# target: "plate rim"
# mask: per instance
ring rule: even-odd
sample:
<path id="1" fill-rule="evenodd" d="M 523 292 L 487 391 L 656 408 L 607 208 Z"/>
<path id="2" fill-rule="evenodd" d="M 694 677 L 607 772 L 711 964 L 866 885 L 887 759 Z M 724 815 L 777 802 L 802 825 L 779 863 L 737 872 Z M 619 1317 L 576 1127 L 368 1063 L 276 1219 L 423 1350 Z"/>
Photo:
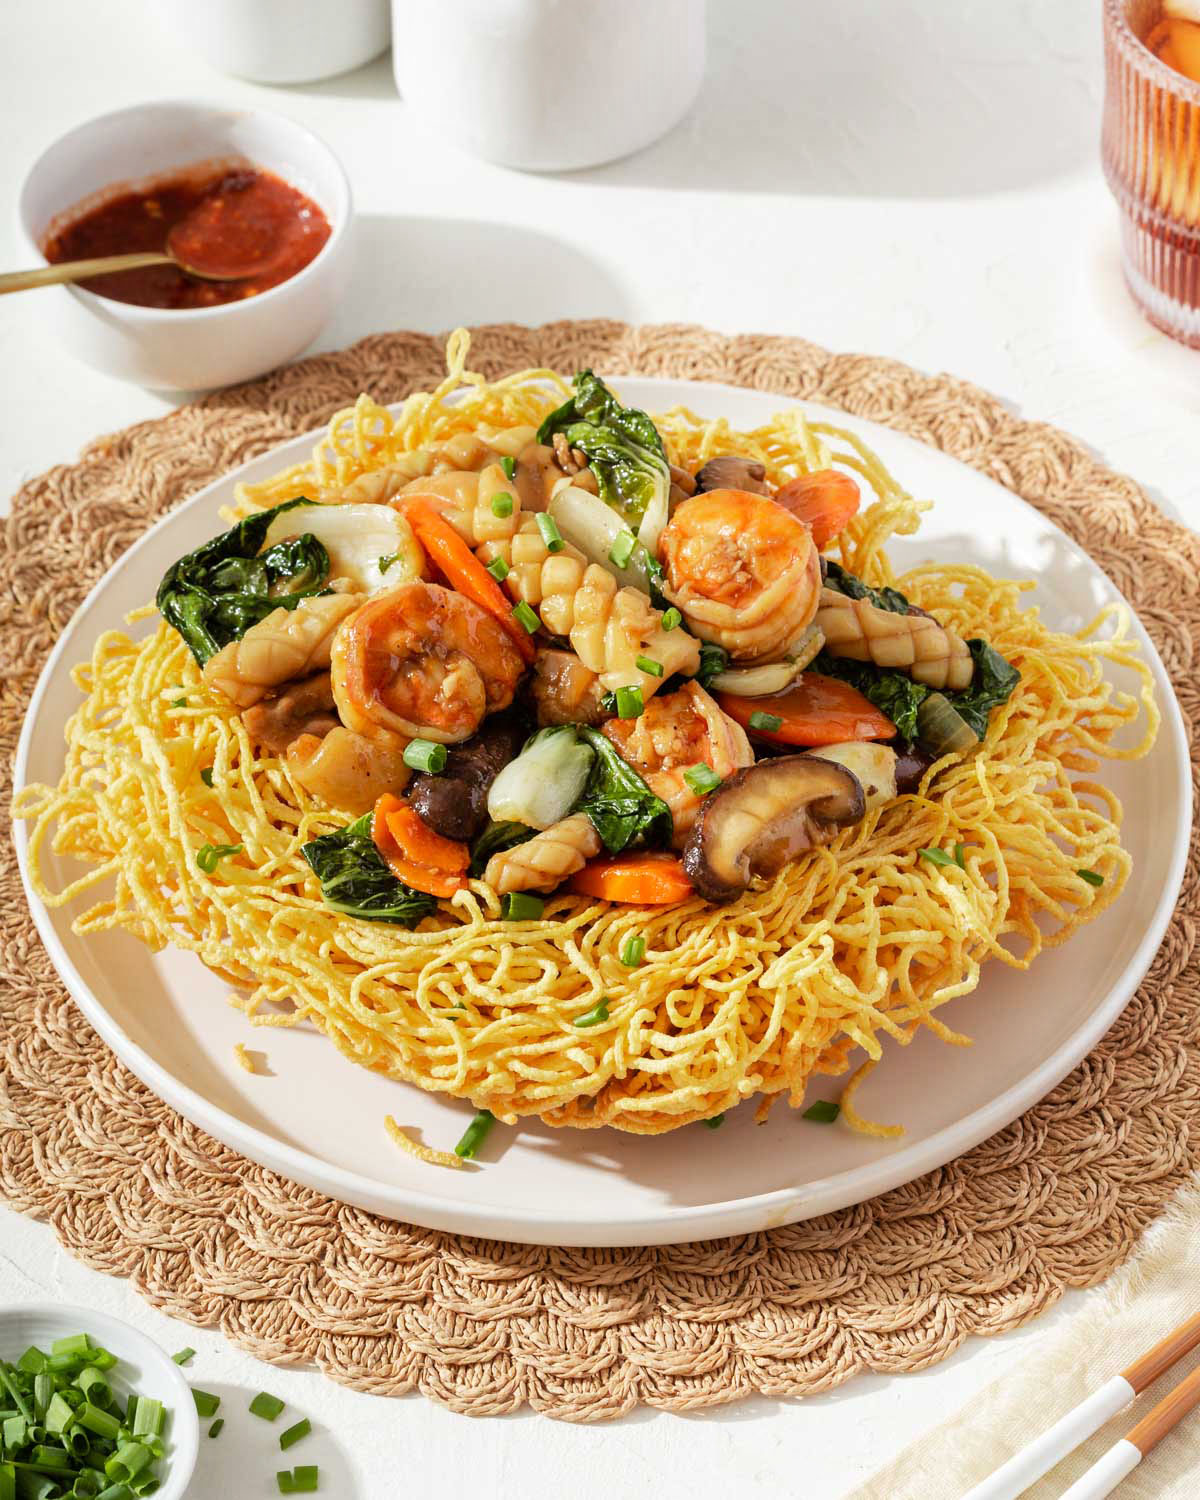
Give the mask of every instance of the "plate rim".
<path id="1" fill-rule="evenodd" d="M 1153 961 L 1170 921 L 1186 868 L 1193 817 L 1189 746 L 1182 711 L 1161 656 L 1132 604 L 1124 600 L 1162 700 L 1160 734 L 1170 735 L 1178 764 L 1179 833 L 1154 910 L 1131 957 L 1085 1022 L 1008 1089 L 928 1136 L 861 1165 L 791 1187 L 700 1205 L 660 1205 L 624 1217 L 616 1230 L 608 1220 L 580 1219 L 567 1226 L 546 1211 L 426 1194 L 421 1189 L 382 1182 L 301 1149 L 227 1113 L 151 1057 L 109 1013 L 80 974 L 54 928 L 53 913 L 33 890 L 28 867 L 28 823 L 14 819 L 13 836 L 25 895 L 38 932 L 59 977 L 89 1023 L 121 1061 L 158 1098 L 227 1147 L 304 1186 L 395 1220 L 436 1230 L 531 1244 L 595 1247 L 647 1246 L 719 1238 L 780 1226 L 861 1203 L 907 1183 L 969 1151 L 1045 1097 L 1095 1047 L 1129 1003 Z M 64 628 L 40 672 L 25 715 L 13 765 L 14 795 L 27 784 L 31 744 L 42 703 L 82 620 L 118 568 L 179 517 L 288 447 L 319 441 L 328 425 L 289 438 L 208 481 L 149 527 L 92 586 Z M 794 395 L 719 382 L 612 373 L 612 382 L 775 400 L 825 420 L 849 417 L 909 443 L 921 439 L 856 414 Z M 1029 510 L 1124 599 L 1117 585 L 1077 542 L 1037 508 L 981 470 L 973 470 Z M 931 450 L 967 469 L 974 467 L 930 444 Z"/>

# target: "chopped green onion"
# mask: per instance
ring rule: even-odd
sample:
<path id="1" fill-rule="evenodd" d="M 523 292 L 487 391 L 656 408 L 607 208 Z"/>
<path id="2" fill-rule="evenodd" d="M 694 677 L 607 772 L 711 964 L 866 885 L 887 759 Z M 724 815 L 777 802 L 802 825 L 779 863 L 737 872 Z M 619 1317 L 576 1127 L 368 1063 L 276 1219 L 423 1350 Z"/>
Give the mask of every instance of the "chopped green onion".
<path id="1" fill-rule="evenodd" d="M 29 1462 L 32 1467 L 55 1470 L 69 1469 L 71 1465 L 70 1456 L 61 1448 L 40 1444 L 34 1446 L 30 1454 Z"/>
<path id="2" fill-rule="evenodd" d="M 959 842 L 954 845 L 954 861 L 961 869 L 965 870 L 965 852 L 966 844 Z"/>
<path id="3" fill-rule="evenodd" d="M 825 1124 L 834 1122 L 840 1114 L 840 1105 L 834 1101 L 818 1100 L 802 1113 L 802 1118 L 815 1122 Z"/>
<path id="4" fill-rule="evenodd" d="M 24 1417 L 18 1414 L 5 1418 L 0 1426 L 0 1439 L 5 1449 L 13 1449 L 23 1447 L 27 1440 L 29 1425 Z"/>
<path id="5" fill-rule="evenodd" d="M 274 1421 L 285 1408 L 286 1402 L 267 1392 L 259 1392 L 252 1400 L 249 1405 L 249 1412 L 267 1421 Z"/>
<path id="6" fill-rule="evenodd" d="M 25 1373 L 36 1374 L 45 1370 L 47 1365 L 47 1357 L 42 1350 L 34 1346 L 30 1346 L 17 1361 L 16 1368 Z"/>
<path id="7" fill-rule="evenodd" d="M 170 706 L 177 709 L 187 706 L 187 700 L 186 695 L 175 700 L 173 700 Z"/>
<path id="8" fill-rule="evenodd" d="M 663 631 L 669 631 L 673 630 L 679 626 L 682 620 L 682 614 L 678 608 L 671 606 L 663 613 L 661 624 Z"/>
<path id="9" fill-rule="evenodd" d="M 722 778 L 706 763 L 701 762 L 684 772 L 684 780 L 692 790 L 699 796 L 709 795 L 722 785 Z"/>
<path id="10" fill-rule="evenodd" d="M 280 1494 L 289 1495 L 296 1493 L 294 1477 L 291 1470 L 282 1470 L 276 1472 L 277 1487 Z"/>
<path id="11" fill-rule="evenodd" d="M 213 788 L 213 777 L 214 767 L 207 767 L 200 770 L 200 778 L 207 787 Z"/>
<path id="12" fill-rule="evenodd" d="M 701 1122 L 707 1128 L 711 1130 L 718 1129 L 723 1123 L 726 1115 L 722 1112 Z"/>
<path id="13" fill-rule="evenodd" d="M 492 497 L 491 508 L 494 515 L 498 518 L 506 518 L 512 516 L 514 505 L 513 496 L 507 492 L 500 492 Z"/>
<path id="14" fill-rule="evenodd" d="M 513 616 L 530 635 L 535 634 L 541 626 L 542 622 L 536 613 L 526 601 L 520 601 L 512 610 Z"/>
<path id="15" fill-rule="evenodd" d="M 415 738 L 405 747 L 402 758 L 405 764 L 411 768 L 429 774 L 438 774 L 446 768 L 448 753 L 445 745 L 420 738 Z"/>
<path id="16" fill-rule="evenodd" d="M 33 1392 L 34 1413 L 39 1423 L 44 1419 L 47 1408 L 56 1391 L 55 1377 L 48 1371 L 43 1371 L 34 1377 Z"/>
<path id="17" fill-rule="evenodd" d="M 55 1340 L 51 1346 L 51 1355 L 80 1355 L 87 1356 L 91 1351 L 92 1347 L 89 1337 L 85 1332 Z"/>
<path id="18" fill-rule="evenodd" d="M 1104 883 L 1104 877 L 1095 871 L 1088 869 L 1081 869 L 1076 872 L 1078 876 L 1084 880 L 1090 885 L 1097 888 L 1101 887 Z"/>
<path id="19" fill-rule="evenodd" d="M 147 1396 L 139 1396 L 132 1428 L 134 1438 L 155 1437 L 161 1433 L 164 1422 L 165 1414 L 161 1401 Z"/>
<path id="20" fill-rule="evenodd" d="M 630 968 L 637 968 L 642 962 L 645 954 L 646 942 L 644 937 L 640 935 L 634 935 L 627 939 L 620 952 L 620 960 L 623 965 Z"/>
<path id="21" fill-rule="evenodd" d="M 100 1409 L 89 1402 L 81 1408 L 77 1419 L 79 1424 L 103 1439 L 116 1440 L 120 1431 L 121 1424 L 111 1413 Z"/>
<path id="22" fill-rule="evenodd" d="M 951 865 L 955 862 L 952 857 L 939 848 L 921 848 L 917 850 L 918 856 L 927 860 L 936 866 L 943 867 Z"/>
<path id="23" fill-rule="evenodd" d="M 381 575 L 386 574 L 390 567 L 400 560 L 402 555 L 401 551 L 397 551 L 393 553 L 380 556 L 378 560 L 378 565 Z"/>
<path id="24" fill-rule="evenodd" d="M 311 1423 L 308 1418 L 304 1418 L 280 1434 L 279 1443 L 281 1450 L 286 1450 L 311 1432 Z"/>
<path id="25" fill-rule="evenodd" d="M 600 1001 L 591 1009 L 574 1021 L 574 1025 L 578 1028 L 592 1027 L 610 1020 L 606 997 L 602 997 Z"/>
<path id="26" fill-rule="evenodd" d="M 75 1412 L 64 1398 L 61 1392 L 56 1392 L 49 1403 L 43 1419 L 47 1432 L 56 1435 L 63 1433 L 75 1420 Z"/>
<path id="27" fill-rule="evenodd" d="M 548 551 L 553 554 L 564 550 L 565 545 L 557 524 L 553 517 L 547 512 L 536 513 L 536 524 Z"/>
<path id="28" fill-rule="evenodd" d="M 503 582 L 507 577 L 510 571 L 509 565 L 502 556 L 497 556 L 487 567 L 486 571 L 498 582 Z"/>
<path id="29" fill-rule="evenodd" d="M 109 1479 L 119 1482 L 127 1482 L 140 1472 L 152 1460 L 150 1450 L 140 1442 L 131 1441 L 121 1445 L 113 1456 L 106 1462 L 104 1472 Z"/>
<path id="30" fill-rule="evenodd" d="M 202 1418 L 210 1417 L 215 1415 L 220 1405 L 220 1397 L 197 1388 L 192 1388 L 193 1401 L 198 1415 Z"/>
<path id="31" fill-rule="evenodd" d="M 92 1404 L 105 1408 L 112 1404 L 112 1394 L 104 1374 L 93 1366 L 85 1366 L 76 1378 L 75 1384 L 85 1395 Z"/>
<path id="32" fill-rule="evenodd" d="M 219 1434 L 224 1424 L 224 1418 L 218 1417 L 210 1426 L 207 1434 L 209 1438 L 216 1438 Z"/>
<path id="33" fill-rule="evenodd" d="M 636 539 L 632 531 L 623 528 L 617 535 L 610 549 L 608 556 L 610 561 L 618 568 L 625 568 L 631 559 L 636 543 Z"/>
<path id="34" fill-rule="evenodd" d="M 319 1470 L 318 1465 L 305 1465 L 294 1467 L 293 1474 L 294 1493 L 307 1493 L 316 1492 L 318 1488 Z"/>
<path id="35" fill-rule="evenodd" d="M 516 460 L 512 456 L 506 455 L 500 459 L 500 465 L 505 475 L 510 481 L 514 479 L 516 470 Z"/>
<path id="36" fill-rule="evenodd" d="M 639 670 L 646 674 L 657 678 L 662 676 L 664 669 L 662 663 L 643 655 L 639 655 L 636 659 L 636 665 Z"/>
<path id="37" fill-rule="evenodd" d="M 489 1110 L 481 1109 L 475 1114 L 463 1135 L 454 1148 L 455 1154 L 462 1159 L 473 1159 L 495 1122 L 495 1118 Z"/>
<path id="38" fill-rule="evenodd" d="M 188 1346 L 178 1351 L 171 1356 L 173 1362 L 179 1365 L 185 1365 L 194 1357 L 196 1353 L 195 1349 Z"/>
<path id="39" fill-rule="evenodd" d="M 527 892 L 510 892 L 503 897 L 502 914 L 505 919 L 514 921 L 537 920 L 542 916 L 545 904 L 542 898 Z"/>
<path id="40" fill-rule="evenodd" d="M 206 844 L 197 851 L 196 858 L 196 864 L 201 871 L 207 874 L 214 873 L 219 862 L 223 859 L 243 851 L 244 845 L 240 843 L 235 845 L 216 845 Z"/>
<path id="41" fill-rule="evenodd" d="M 154 1494 L 160 1488 L 160 1482 L 152 1473 L 135 1476 L 130 1486 L 134 1496 L 142 1497 Z"/>
<path id="42" fill-rule="evenodd" d="M 95 1500 L 131 1500 L 133 1493 L 128 1486 L 122 1483 L 116 1483 L 107 1487 L 98 1494 Z"/>
<path id="43" fill-rule="evenodd" d="M 117 1357 L 103 1347 L 96 1347 L 87 1363 L 102 1371 L 111 1370 L 117 1363 Z"/>
<path id="44" fill-rule="evenodd" d="M 9 1366 L 0 1361 L 0 1381 L 8 1391 L 19 1413 L 29 1422 L 33 1422 L 33 1416 L 20 1391 L 12 1379 Z"/>
<path id="45" fill-rule="evenodd" d="M 782 717 L 762 711 L 757 710 L 751 713 L 749 720 L 749 726 L 751 730 L 773 733 L 778 732 L 782 726 Z"/>
<path id="46" fill-rule="evenodd" d="M 617 716 L 622 719 L 633 719 L 641 716 L 644 711 L 643 695 L 640 686 L 618 687 L 615 696 Z"/>

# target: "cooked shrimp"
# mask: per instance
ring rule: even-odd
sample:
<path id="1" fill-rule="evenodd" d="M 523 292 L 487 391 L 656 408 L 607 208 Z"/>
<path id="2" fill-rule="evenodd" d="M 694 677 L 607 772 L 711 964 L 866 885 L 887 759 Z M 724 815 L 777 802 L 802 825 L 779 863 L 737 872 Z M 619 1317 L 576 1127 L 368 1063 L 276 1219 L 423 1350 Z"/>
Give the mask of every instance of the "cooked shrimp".
<path id="1" fill-rule="evenodd" d="M 374 597 L 346 619 L 335 635 L 331 656 L 331 677 L 334 695 L 343 725 L 368 739 L 385 744 L 418 737 L 453 744 L 471 737 L 486 715 L 509 706 L 525 666 L 512 641 L 497 620 L 465 596 L 438 585 L 416 581 Z"/>
<path id="2" fill-rule="evenodd" d="M 596 724 L 603 716 L 601 702 L 603 695 L 597 675 L 588 669 L 574 652 L 546 648 L 538 652 L 534 665 L 530 689 L 536 705 L 539 725 Z"/>
<path id="3" fill-rule="evenodd" d="M 675 846 L 681 846 L 697 815 L 703 798 L 687 783 L 684 773 L 703 763 L 722 778 L 754 762 L 754 755 L 744 730 L 720 709 L 706 691 L 693 681 L 674 693 L 653 700 L 638 719 L 607 721 L 601 730 L 614 744 L 624 759 L 640 773 L 650 789 L 665 801 L 673 814 Z"/>
<path id="4" fill-rule="evenodd" d="M 820 560 L 808 528 L 771 499 L 728 488 L 699 494 L 679 504 L 661 537 L 658 550 L 665 569 L 664 594 L 681 610 L 690 629 L 704 640 L 723 646 L 737 662 L 768 660 L 781 654 L 807 628 L 816 613 L 820 592 Z"/>

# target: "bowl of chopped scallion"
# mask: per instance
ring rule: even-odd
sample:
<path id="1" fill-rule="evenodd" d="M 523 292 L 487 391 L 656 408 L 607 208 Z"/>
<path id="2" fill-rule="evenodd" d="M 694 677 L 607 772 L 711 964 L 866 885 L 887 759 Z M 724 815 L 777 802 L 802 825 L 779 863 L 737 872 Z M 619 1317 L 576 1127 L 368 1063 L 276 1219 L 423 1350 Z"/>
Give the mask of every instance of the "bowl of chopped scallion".
<path id="1" fill-rule="evenodd" d="M 137 1500 L 154 1494 L 160 1500 L 181 1500 L 193 1472 L 198 1448 L 198 1420 L 188 1384 L 176 1364 L 146 1337 L 115 1319 L 87 1309 L 53 1304 L 27 1304 L 0 1308 L 0 1500 Z"/>

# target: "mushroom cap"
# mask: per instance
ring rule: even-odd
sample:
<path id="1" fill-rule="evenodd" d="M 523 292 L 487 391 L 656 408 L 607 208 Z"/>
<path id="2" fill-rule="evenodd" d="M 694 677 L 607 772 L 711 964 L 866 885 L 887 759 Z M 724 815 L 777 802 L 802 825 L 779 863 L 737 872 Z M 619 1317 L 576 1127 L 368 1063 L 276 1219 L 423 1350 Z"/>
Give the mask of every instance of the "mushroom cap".
<path id="1" fill-rule="evenodd" d="M 771 490 L 765 481 L 766 469 L 761 462 L 736 455 L 723 455 L 708 460 L 695 475 L 695 487 L 698 492 L 703 492 L 724 489 L 732 489 L 767 496 Z"/>
<path id="2" fill-rule="evenodd" d="M 865 812 L 865 796 L 859 779 L 846 767 L 805 754 L 779 756 L 742 769 L 705 800 L 682 853 L 683 866 L 699 892 L 712 902 L 734 900 L 756 877 L 772 877 L 796 856 L 831 839 L 838 828 L 860 821 Z"/>

